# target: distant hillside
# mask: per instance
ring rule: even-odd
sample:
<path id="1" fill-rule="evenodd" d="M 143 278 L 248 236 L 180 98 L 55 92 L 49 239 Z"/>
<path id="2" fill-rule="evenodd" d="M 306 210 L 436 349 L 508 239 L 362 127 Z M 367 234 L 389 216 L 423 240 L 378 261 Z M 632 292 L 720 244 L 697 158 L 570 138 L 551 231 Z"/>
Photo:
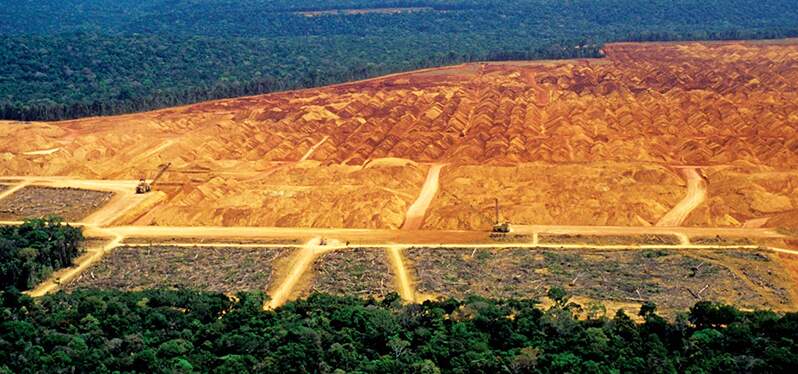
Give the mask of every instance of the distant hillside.
<path id="1" fill-rule="evenodd" d="M 508 0 L 418 0 L 398 1 L 376 0 L 225 0 L 221 1 L 127 0 L 44 0 L 8 2 L 0 12 L 0 119 L 49 120 L 132 112 L 212 99 L 322 85 L 424 67 L 487 59 L 496 60 L 581 57 L 598 56 L 602 42 L 622 40 L 657 40 L 771 38 L 798 35 L 798 7 L 788 0 L 742 1 L 658 0 L 645 2 L 629 0 L 588 1 Z M 421 8 L 425 11 L 399 12 L 365 11 L 388 8 Z"/>

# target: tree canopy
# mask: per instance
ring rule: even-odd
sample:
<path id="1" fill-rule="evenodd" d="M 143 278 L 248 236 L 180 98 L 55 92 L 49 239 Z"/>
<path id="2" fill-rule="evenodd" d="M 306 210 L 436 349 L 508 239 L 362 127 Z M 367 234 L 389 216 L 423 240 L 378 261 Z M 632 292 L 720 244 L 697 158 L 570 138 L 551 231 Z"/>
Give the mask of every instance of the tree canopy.
<path id="1" fill-rule="evenodd" d="M 606 41 L 771 38 L 798 35 L 798 9 L 789 0 L 766 0 L 755 2 L 740 0 L 569 1 L 531 0 L 333 0 L 269 0 L 182 1 L 162 0 L 43 0 L 7 2 L 0 13 L 0 119 L 51 120 L 131 112 L 220 98 L 323 85 L 419 68 L 482 60 L 599 57 L 601 45 Z M 353 14 L 340 12 L 316 16 L 303 16 L 302 11 L 390 8 L 419 8 L 414 12 Z"/>
<path id="2" fill-rule="evenodd" d="M 548 309 L 541 309 L 534 300 L 494 300 L 472 297 L 462 300 L 450 299 L 403 306 L 395 293 L 381 301 L 316 294 L 273 311 L 263 311 L 264 293 L 242 293 L 231 299 L 224 295 L 182 290 L 152 290 L 137 292 L 82 290 L 71 294 L 59 293 L 35 301 L 14 291 L 0 293 L 2 321 L 0 328 L 0 372 L 122 372 L 305 373 L 458 373 L 747 372 L 786 372 L 798 364 L 798 314 L 781 315 L 767 311 L 741 312 L 730 306 L 702 301 L 672 323 L 657 315 L 655 305 L 646 303 L 639 313 L 644 322 L 636 324 L 623 310 L 610 317 L 596 314 L 586 319 L 574 318 L 579 305 L 559 301 Z"/>
<path id="3" fill-rule="evenodd" d="M 33 287 L 48 276 L 55 270 L 72 265 L 72 260 L 81 253 L 83 236 L 81 229 L 64 224 L 58 216 L 40 219 L 31 219 L 18 226 L 0 226 L 0 289 L 8 287 L 14 287 L 20 290 L 26 290 Z"/>

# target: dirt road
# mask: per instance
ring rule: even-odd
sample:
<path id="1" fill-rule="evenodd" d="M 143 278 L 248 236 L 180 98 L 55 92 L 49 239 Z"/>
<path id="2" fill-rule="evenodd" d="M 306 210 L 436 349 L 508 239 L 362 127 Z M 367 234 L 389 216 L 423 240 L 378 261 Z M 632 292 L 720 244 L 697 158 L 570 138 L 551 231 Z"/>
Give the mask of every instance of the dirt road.
<path id="1" fill-rule="evenodd" d="M 57 290 L 62 283 L 67 283 L 78 276 L 92 265 L 100 260 L 106 253 L 122 244 L 124 237 L 117 235 L 105 245 L 87 249 L 86 253 L 75 261 L 76 265 L 72 267 L 62 269 L 54 273 L 46 280 L 41 283 L 34 289 L 28 292 L 28 295 L 32 297 L 40 297 Z"/>
<path id="2" fill-rule="evenodd" d="M 283 281 L 274 283 L 278 285 L 273 291 L 269 292 L 271 299 L 264 307 L 264 309 L 274 309 L 284 304 L 288 299 L 299 281 L 318 256 L 328 251 L 332 250 L 336 247 L 332 245 L 321 245 L 322 237 L 317 237 L 306 243 L 291 262 L 289 266 L 291 270 Z"/>
<path id="3" fill-rule="evenodd" d="M 668 227 L 675 226 L 680 226 L 691 212 L 702 203 L 705 201 L 707 192 L 706 186 L 706 182 L 697 171 L 697 168 L 690 167 L 681 169 L 687 181 L 688 185 L 687 195 L 663 217 L 655 225 Z"/>
<path id="4" fill-rule="evenodd" d="M 416 200 L 407 211 L 404 222 L 402 226 L 402 230 L 419 230 L 423 224 L 425 215 L 428 208 L 439 188 L 439 180 L 440 172 L 444 165 L 440 164 L 436 164 L 430 167 L 427 177 Z"/>
<path id="5" fill-rule="evenodd" d="M 126 239 L 171 245 L 200 246 L 204 245 L 265 247 L 272 246 L 291 246 L 300 248 L 287 276 L 273 292 L 272 307 L 282 304 L 288 299 L 302 276 L 318 255 L 326 251 L 345 247 L 334 242 L 348 242 L 352 245 L 389 251 L 389 256 L 397 277 L 397 286 L 403 298 L 412 301 L 414 297 L 413 281 L 409 275 L 402 254 L 403 249 L 413 247 L 446 248 L 504 248 L 625 249 L 705 249 L 754 248 L 758 246 L 714 245 L 691 245 L 689 237 L 707 236 L 742 237 L 752 239 L 784 239 L 789 237 L 772 229 L 748 227 L 633 227 L 617 226 L 519 225 L 513 226 L 513 234 L 530 239 L 513 242 L 497 242 L 491 239 L 487 232 L 477 231 L 447 230 L 436 231 L 420 230 L 426 211 L 438 189 L 438 179 L 443 165 L 432 165 L 417 199 L 409 208 L 402 230 L 374 229 L 247 227 L 212 227 L 110 226 L 117 218 L 146 201 L 150 194 L 137 195 L 133 192 L 137 181 L 77 180 L 61 177 L 7 177 L 13 187 L 0 194 L 0 199 L 27 185 L 78 188 L 111 191 L 115 193 L 115 199 L 81 222 L 71 223 L 83 227 L 86 238 L 103 238 L 111 241 L 100 249 L 90 249 L 88 253 L 77 261 L 78 266 L 60 271 L 30 294 L 39 296 L 57 289 L 59 282 L 67 281 L 101 258 L 105 252 L 123 243 Z M 584 235 L 675 235 L 681 240 L 679 245 L 607 245 L 546 243 L 539 234 Z M 681 222 L 688 213 L 704 199 L 706 188 L 695 169 L 691 169 L 685 173 L 690 180 L 688 197 L 673 210 L 681 211 L 673 222 Z M 320 237 L 328 238 L 330 244 L 322 247 L 317 244 Z M 777 252 L 798 254 L 797 250 L 774 248 Z M 0 224 L 18 224 L 21 222 L 0 222 Z M 241 241 L 256 242 L 242 245 Z M 285 244 L 294 242 L 307 244 Z"/>
<path id="6" fill-rule="evenodd" d="M 415 302 L 415 289 L 412 285 L 408 271 L 407 271 L 402 253 L 402 248 L 395 246 L 390 246 L 387 250 L 391 264 L 397 277 L 397 285 L 399 289 L 399 293 L 403 300 L 410 302 Z"/>
<path id="7" fill-rule="evenodd" d="M 311 147 L 303 156 L 299 161 L 305 161 L 310 158 L 315 151 L 319 147 L 326 142 L 329 138 L 329 136 L 325 136 L 321 141 Z"/>
<path id="8" fill-rule="evenodd" d="M 0 200 L 1 200 L 9 196 L 10 196 L 30 184 L 30 181 L 20 181 L 20 182 L 12 186 L 7 189 L 0 192 Z"/>

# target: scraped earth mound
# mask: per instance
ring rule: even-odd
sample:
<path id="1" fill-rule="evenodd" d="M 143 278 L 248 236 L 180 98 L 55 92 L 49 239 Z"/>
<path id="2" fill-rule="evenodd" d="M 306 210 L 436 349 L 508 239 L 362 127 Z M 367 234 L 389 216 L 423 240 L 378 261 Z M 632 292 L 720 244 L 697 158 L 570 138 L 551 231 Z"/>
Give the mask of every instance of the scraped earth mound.
<path id="1" fill-rule="evenodd" d="M 423 227 L 428 228 L 483 228 L 494 196 L 503 201 L 505 218 L 514 223 L 653 225 L 684 196 L 686 187 L 677 166 L 696 167 L 708 176 L 708 199 L 687 217 L 685 224 L 740 226 L 755 218 L 754 224 L 798 227 L 795 185 L 785 181 L 798 164 L 798 41 L 772 42 L 608 44 L 604 60 L 471 64 L 423 71 L 322 88 L 217 101 L 145 113 L 53 123 L 0 122 L 0 175 L 64 175 L 89 178 L 131 179 L 152 175 L 161 163 L 173 163 L 157 188 L 168 194 L 164 204 L 127 223 L 163 225 L 244 225 L 394 228 L 401 225 L 403 212 L 419 192 L 430 164 L 444 164 L 440 188 Z M 478 213 L 447 195 L 448 191 L 477 206 Z M 732 167 L 736 175 L 712 174 Z"/>

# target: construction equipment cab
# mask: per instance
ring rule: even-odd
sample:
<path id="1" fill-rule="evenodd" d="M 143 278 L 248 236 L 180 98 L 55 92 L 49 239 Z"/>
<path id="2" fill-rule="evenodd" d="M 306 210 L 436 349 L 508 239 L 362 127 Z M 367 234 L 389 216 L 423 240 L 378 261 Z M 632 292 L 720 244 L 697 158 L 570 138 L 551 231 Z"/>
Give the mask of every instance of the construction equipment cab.
<path id="1" fill-rule="evenodd" d="M 141 178 L 139 183 L 136 187 L 136 193 L 141 194 L 148 193 L 152 191 L 152 187 L 157 181 L 171 165 L 171 163 L 167 163 L 159 165 L 159 171 L 152 180 L 152 181 L 148 183 L 145 178 Z"/>
<path id="2" fill-rule="evenodd" d="M 144 178 L 141 178 L 138 185 L 136 187 L 136 193 L 138 194 L 142 194 L 146 193 L 151 192 L 151 186 L 149 183 L 148 184 Z"/>
<path id="3" fill-rule="evenodd" d="M 498 223 L 493 226 L 492 231 L 494 233 L 507 233 L 511 232 L 510 223 L 508 222 L 504 222 L 502 223 Z"/>

